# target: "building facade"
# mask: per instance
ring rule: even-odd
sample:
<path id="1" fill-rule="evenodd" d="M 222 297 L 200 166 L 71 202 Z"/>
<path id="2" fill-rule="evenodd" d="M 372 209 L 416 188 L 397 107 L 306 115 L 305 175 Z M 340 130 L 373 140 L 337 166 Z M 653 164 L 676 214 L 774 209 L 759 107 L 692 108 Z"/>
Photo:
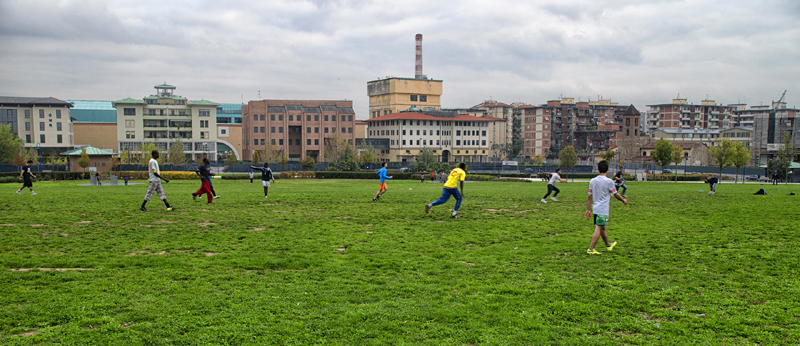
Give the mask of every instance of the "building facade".
<path id="1" fill-rule="evenodd" d="M 70 103 L 50 97 L 14 97 L 0 96 L 0 124 L 10 125 L 12 130 L 22 140 L 24 147 L 35 148 L 39 156 L 45 156 L 62 152 L 74 148 L 74 135 L 70 109 L 74 106 Z"/>
<path id="2" fill-rule="evenodd" d="M 326 142 L 334 138 L 346 139 L 350 144 L 355 144 L 355 113 L 352 107 L 352 101 L 314 100 L 262 100 L 260 101 L 251 101 L 242 106 L 242 149 L 244 160 L 249 160 L 254 150 L 265 150 L 269 149 L 281 151 L 287 153 L 290 162 L 298 162 L 310 155 L 317 162 L 324 160 L 324 147 Z"/>
<path id="3" fill-rule="evenodd" d="M 115 153 L 119 153 L 117 131 L 117 111 L 113 106 L 111 101 L 89 100 L 68 100 L 66 101 L 74 105 L 71 112 L 74 125 L 74 145 L 77 147 L 82 147 L 87 145 Z"/>
<path id="4" fill-rule="evenodd" d="M 701 129 L 718 130 L 731 128 L 737 125 L 733 113 L 734 107 L 730 105 L 726 106 L 720 104 L 716 104 L 714 100 L 703 100 L 700 105 L 689 104 L 686 99 L 677 98 L 672 100 L 672 103 L 662 104 L 648 105 L 649 109 L 646 114 L 646 130 L 648 133 L 657 129 Z"/>
<path id="5" fill-rule="evenodd" d="M 376 152 L 377 159 L 381 162 L 414 162 L 424 149 L 431 149 L 439 162 L 488 162 L 490 157 L 497 157 L 498 153 L 491 150 L 493 144 L 505 142 L 507 120 L 491 117 L 479 117 L 452 112 L 422 111 L 420 112 L 403 112 L 390 114 L 366 120 L 368 122 L 367 135 L 369 139 L 383 139 L 387 141 L 390 148 Z"/>
<path id="6" fill-rule="evenodd" d="M 202 157 L 208 157 L 212 160 L 217 160 L 217 134 L 216 113 L 218 104 L 207 100 L 190 101 L 183 97 L 173 94 L 176 87 L 165 84 L 155 86 L 156 94 L 139 99 L 128 98 L 112 102 L 112 106 L 117 110 L 117 127 L 118 151 L 128 150 L 135 155 L 140 152 L 141 145 L 147 143 L 154 143 L 157 149 L 162 151 L 167 150 L 176 139 L 182 139 L 184 153 L 189 157 L 196 159 Z"/>
<path id="7" fill-rule="evenodd" d="M 388 78 L 371 81 L 367 83 L 369 102 L 370 119 L 385 115 L 407 110 L 411 108 L 428 109 L 437 110 L 441 109 L 442 80 L 387 77 Z"/>
<path id="8" fill-rule="evenodd" d="M 762 165 L 766 164 L 772 158 L 777 157 L 778 151 L 783 146 L 784 140 L 784 135 L 788 134 L 795 149 L 795 153 L 800 154 L 800 124 L 797 119 L 800 114 L 800 109 L 794 108 L 787 108 L 785 102 L 773 102 L 771 106 L 753 106 L 748 109 L 739 109 L 735 111 L 739 122 L 743 126 L 752 123 L 753 134 L 752 143 L 752 152 L 757 164 Z M 799 160 L 796 156 L 793 161 Z"/>

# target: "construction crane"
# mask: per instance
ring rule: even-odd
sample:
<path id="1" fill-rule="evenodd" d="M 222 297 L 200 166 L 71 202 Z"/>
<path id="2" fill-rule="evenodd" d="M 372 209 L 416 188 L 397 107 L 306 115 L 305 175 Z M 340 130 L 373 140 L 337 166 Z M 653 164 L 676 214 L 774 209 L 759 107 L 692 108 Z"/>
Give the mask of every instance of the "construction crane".
<path id="1" fill-rule="evenodd" d="M 780 98 L 773 106 L 774 109 L 777 109 L 780 105 L 785 97 L 787 90 L 785 90 Z"/>

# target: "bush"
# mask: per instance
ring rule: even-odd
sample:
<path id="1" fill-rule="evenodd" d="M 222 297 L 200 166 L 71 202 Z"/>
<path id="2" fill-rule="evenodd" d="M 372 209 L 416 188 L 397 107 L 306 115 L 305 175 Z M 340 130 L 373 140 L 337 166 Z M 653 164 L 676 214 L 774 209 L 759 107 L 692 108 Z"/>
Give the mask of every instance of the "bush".
<path id="1" fill-rule="evenodd" d="M 172 180 L 198 180 L 199 176 L 195 172 L 181 171 L 161 171 L 161 176 L 167 179 Z M 112 172 L 120 179 L 126 176 L 131 180 L 145 180 L 149 179 L 149 172 L 145 171 L 119 171 L 117 172 Z"/>
<path id="2" fill-rule="evenodd" d="M 315 172 L 313 171 L 286 171 L 280 173 L 280 178 L 283 179 L 300 179 L 315 178 Z"/>
<path id="3" fill-rule="evenodd" d="M 86 172 L 53 171 L 55 172 L 33 172 L 37 178 L 33 181 L 56 180 L 60 181 L 63 180 L 84 180 L 89 179 L 89 174 L 90 173 Z M 4 172 L 0 174 L 0 182 L 7 182 L 18 181 L 19 172 Z M 6 179 L 8 178 L 12 180 Z"/>

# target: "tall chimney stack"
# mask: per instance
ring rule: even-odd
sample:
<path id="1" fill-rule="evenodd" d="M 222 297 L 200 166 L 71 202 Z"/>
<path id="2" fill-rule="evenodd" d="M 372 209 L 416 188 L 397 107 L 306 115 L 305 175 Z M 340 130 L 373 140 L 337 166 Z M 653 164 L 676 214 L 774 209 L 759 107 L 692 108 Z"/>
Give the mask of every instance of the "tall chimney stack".
<path id="1" fill-rule="evenodd" d="M 422 62 L 422 34 L 416 34 L 416 48 L 415 71 L 415 79 L 425 79 L 425 76 L 423 75 Z"/>

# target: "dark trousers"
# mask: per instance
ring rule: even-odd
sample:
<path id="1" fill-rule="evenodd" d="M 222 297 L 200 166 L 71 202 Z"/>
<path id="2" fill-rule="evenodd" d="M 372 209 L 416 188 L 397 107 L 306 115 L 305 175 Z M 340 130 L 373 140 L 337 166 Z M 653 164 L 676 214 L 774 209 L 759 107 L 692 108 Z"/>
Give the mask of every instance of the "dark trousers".
<path id="1" fill-rule="evenodd" d="M 557 196 L 560 192 L 560 190 L 552 184 L 548 184 L 548 189 L 547 194 L 542 198 L 545 199 L 550 195 L 552 191 L 555 191 L 555 193 L 553 196 L 553 197 L 557 197 Z"/>

